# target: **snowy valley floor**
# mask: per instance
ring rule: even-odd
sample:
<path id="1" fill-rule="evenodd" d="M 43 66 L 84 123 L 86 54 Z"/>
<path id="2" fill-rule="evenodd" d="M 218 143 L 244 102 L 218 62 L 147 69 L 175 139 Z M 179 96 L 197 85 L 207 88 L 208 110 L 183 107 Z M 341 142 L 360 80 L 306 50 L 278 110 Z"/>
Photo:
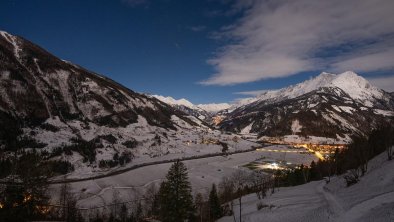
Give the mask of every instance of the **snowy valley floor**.
<path id="1" fill-rule="evenodd" d="M 92 180 L 70 183 L 71 188 L 71 192 L 77 195 L 78 203 L 78 208 L 89 208 L 111 204 L 115 193 L 119 197 L 119 202 L 124 202 L 137 199 L 142 197 L 148 187 L 153 183 L 157 185 L 164 179 L 167 172 L 172 163 L 159 164 L 143 167 L 120 174 L 109 177 Z M 318 159 L 312 154 L 251 151 L 253 152 L 240 153 L 227 156 L 221 156 L 192 160 L 184 161 L 188 169 L 189 179 L 193 187 L 193 193 L 200 192 L 206 195 L 213 183 L 218 184 L 224 176 L 228 176 L 240 168 L 245 170 L 249 170 L 242 166 L 263 157 L 272 160 L 285 160 L 297 164 L 308 164 L 313 160 Z M 54 203 L 58 201 L 59 191 L 62 184 L 51 185 Z M 274 145 L 270 149 L 283 150 L 288 150 L 286 146 Z"/>
<path id="2" fill-rule="evenodd" d="M 368 173 L 362 178 L 360 182 L 350 187 L 346 187 L 343 177 L 338 177 L 332 178 L 331 182 L 327 184 L 323 181 L 317 181 L 294 187 L 282 188 L 277 192 L 270 196 L 262 200 L 258 200 L 255 194 L 243 197 L 242 212 L 242 222 L 279 221 L 299 222 L 320 221 L 351 222 L 355 221 L 370 222 L 390 222 L 394 221 L 394 160 L 388 161 L 385 153 L 370 161 Z M 257 210 L 257 204 L 261 202 L 268 205 L 274 205 L 270 210 L 269 207 Z M 233 217 L 226 217 L 219 220 L 221 222 L 227 222 L 234 221 Z M 235 208 L 235 218 L 239 221 L 239 208 L 238 204 Z"/>

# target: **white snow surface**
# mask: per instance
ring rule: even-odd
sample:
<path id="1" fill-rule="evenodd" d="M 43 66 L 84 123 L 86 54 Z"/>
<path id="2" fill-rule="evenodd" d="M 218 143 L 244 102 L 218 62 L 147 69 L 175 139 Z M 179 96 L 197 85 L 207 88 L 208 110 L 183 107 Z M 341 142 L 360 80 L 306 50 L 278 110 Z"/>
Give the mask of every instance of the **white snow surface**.
<path id="1" fill-rule="evenodd" d="M 394 116 L 394 112 L 392 111 L 378 109 L 374 109 L 374 113 L 379 114 L 385 116 Z"/>
<path id="2" fill-rule="evenodd" d="M 147 166 L 109 177 L 86 181 L 70 183 L 71 187 L 71 192 L 75 194 L 78 200 L 78 208 L 86 208 L 111 204 L 114 193 L 119 193 L 120 201 L 129 201 L 142 196 L 151 184 L 156 184 L 158 189 L 159 183 L 164 179 L 167 172 L 172 163 L 164 163 L 155 165 Z M 310 164 L 311 161 L 317 159 L 313 154 L 307 153 L 291 153 L 271 152 L 254 151 L 250 152 L 235 154 L 227 156 L 219 156 L 200 159 L 183 161 L 188 169 L 188 174 L 193 190 L 193 194 L 200 191 L 203 195 L 207 195 L 213 183 L 218 184 L 224 176 L 229 176 L 235 171 L 239 169 L 248 170 L 242 166 L 262 157 L 273 160 L 285 160 L 297 164 Z M 186 155 L 176 154 L 153 158 L 148 158 L 135 160 L 134 163 L 146 163 L 144 162 L 166 159 L 174 159 Z M 58 199 L 61 185 L 51 185 L 52 200 L 55 204 Z M 266 148 L 277 150 L 285 150 L 290 149 L 286 146 L 280 145 L 274 145 Z M 231 146 L 230 150 L 245 148 L 245 143 L 239 143 Z M 210 153 L 209 149 L 216 148 L 211 146 L 201 151 L 201 154 Z M 81 171 L 80 173 L 87 173 Z"/>
<path id="3" fill-rule="evenodd" d="M 248 195 L 243 197 L 242 208 L 242 221 L 247 222 L 258 222 L 262 221 L 279 222 L 283 221 L 296 222 L 312 221 L 331 222 L 389 222 L 394 221 L 394 161 L 387 161 L 386 153 L 383 153 L 369 162 L 369 169 L 366 175 L 356 184 L 347 188 L 343 176 L 334 177 L 327 185 L 325 181 L 317 181 L 302 185 L 293 187 L 281 188 L 278 191 L 264 199 L 258 200 L 255 194 Z M 235 207 L 235 217 L 239 222 L 239 208 L 238 201 L 234 201 Z M 233 217 L 223 217 L 218 221 L 223 222 L 233 222 Z M 260 203 L 273 206 L 257 210 L 257 204 Z"/>
<path id="4" fill-rule="evenodd" d="M 297 119 L 293 121 L 291 125 L 291 129 L 293 134 L 295 134 L 301 132 L 302 127 L 303 127 L 299 122 Z"/>
<path id="5" fill-rule="evenodd" d="M 14 54 L 18 61 L 21 62 L 19 61 L 20 59 L 20 52 L 21 50 L 19 46 L 18 47 L 17 37 L 10 34 L 4 31 L 0 31 L 0 35 L 2 35 L 9 43 L 13 45 L 14 50 Z"/>
<path id="6" fill-rule="evenodd" d="M 247 126 L 241 130 L 240 134 L 249 134 L 251 130 L 254 123 L 253 121 L 252 123 L 251 123 Z"/>

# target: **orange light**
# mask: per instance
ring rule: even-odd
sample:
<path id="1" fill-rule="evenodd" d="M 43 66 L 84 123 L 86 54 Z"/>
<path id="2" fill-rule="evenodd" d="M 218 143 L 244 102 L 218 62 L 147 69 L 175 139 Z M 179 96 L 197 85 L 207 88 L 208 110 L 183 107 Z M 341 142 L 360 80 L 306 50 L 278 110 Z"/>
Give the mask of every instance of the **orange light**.
<path id="1" fill-rule="evenodd" d="M 50 211 L 50 207 L 46 206 L 36 206 L 36 209 L 42 214 L 48 214 Z"/>
<path id="2" fill-rule="evenodd" d="M 25 203 L 31 200 L 32 199 L 32 195 L 30 194 L 28 194 L 24 196 L 23 204 L 24 203 Z"/>
<path id="3" fill-rule="evenodd" d="M 4 206 L 0 201 L 0 208 L 1 210 Z"/>

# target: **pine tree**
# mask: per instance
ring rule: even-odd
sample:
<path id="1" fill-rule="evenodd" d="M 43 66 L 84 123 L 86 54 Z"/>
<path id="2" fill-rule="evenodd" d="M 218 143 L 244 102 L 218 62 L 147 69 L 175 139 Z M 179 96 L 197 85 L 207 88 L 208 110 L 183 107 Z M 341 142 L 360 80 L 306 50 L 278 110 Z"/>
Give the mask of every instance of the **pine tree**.
<path id="1" fill-rule="evenodd" d="M 315 180 L 320 180 L 321 178 L 321 176 L 319 174 L 317 164 L 316 165 L 315 161 L 312 161 L 310 165 L 310 180 L 314 181 Z"/>
<path id="2" fill-rule="evenodd" d="M 202 194 L 201 193 L 197 193 L 197 195 L 195 197 L 195 206 L 198 211 L 197 216 L 198 214 L 199 220 L 201 222 L 203 221 L 203 216 L 205 215 L 203 215 L 204 199 Z"/>
<path id="3" fill-rule="evenodd" d="M 183 163 L 178 160 L 171 167 L 166 177 L 166 181 L 161 184 L 159 193 L 160 219 L 164 222 L 182 222 L 186 220 L 189 220 L 193 217 L 194 213 L 193 199 L 191 193 L 191 187 L 190 183 L 188 179 L 187 169 Z"/>
<path id="4" fill-rule="evenodd" d="M 213 184 L 209 196 L 209 201 L 208 199 L 210 211 L 210 217 L 213 221 L 221 217 L 222 215 L 222 211 L 218 196 L 216 186 L 217 185 Z"/>
<path id="5" fill-rule="evenodd" d="M 128 212 L 127 208 L 125 204 L 122 204 L 120 211 L 120 221 L 122 222 L 126 222 L 128 217 Z"/>

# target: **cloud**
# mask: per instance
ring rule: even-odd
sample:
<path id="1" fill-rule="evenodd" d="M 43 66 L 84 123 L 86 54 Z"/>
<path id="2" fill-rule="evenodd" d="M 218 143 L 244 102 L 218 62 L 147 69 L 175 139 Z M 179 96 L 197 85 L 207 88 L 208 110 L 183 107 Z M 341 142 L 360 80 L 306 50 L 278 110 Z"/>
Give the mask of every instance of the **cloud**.
<path id="1" fill-rule="evenodd" d="M 384 77 L 372 77 L 367 79 L 371 84 L 388 92 L 394 92 L 394 76 L 386 76 Z"/>
<path id="2" fill-rule="evenodd" d="M 189 27 L 190 30 L 194 32 L 200 32 L 205 30 L 206 28 L 206 26 L 198 25 L 200 26 L 195 26 Z"/>
<path id="3" fill-rule="evenodd" d="M 385 70 L 394 69 L 394 48 L 390 48 L 380 52 L 371 53 L 364 55 L 357 56 L 337 62 L 331 65 L 334 71 L 341 72 L 348 70 L 361 71 L 367 72 L 370 71 Z"/>
<path id="4" fill-rule="evenodd" d="M 215 56 L 207 61 L 215 68 L 216 72 L 209 78 L 200 82 L 206 85 L 230 85 L 256 81 L 264 79 L 290 76 L 304 71 L 323 70 L 345 70 L 372 71 L 393 68 L 394 37 L 394 1 L 388 0 L 333 0 L 327 1 L 305 0 L 282 0 L 274 1 L 254 0 L 244 1 L 238 0 L 230 10 L 242 10 L 243 16 L 233 24 L 222 28 L 214 37 L 229 43 L 217 51 Z"/>

